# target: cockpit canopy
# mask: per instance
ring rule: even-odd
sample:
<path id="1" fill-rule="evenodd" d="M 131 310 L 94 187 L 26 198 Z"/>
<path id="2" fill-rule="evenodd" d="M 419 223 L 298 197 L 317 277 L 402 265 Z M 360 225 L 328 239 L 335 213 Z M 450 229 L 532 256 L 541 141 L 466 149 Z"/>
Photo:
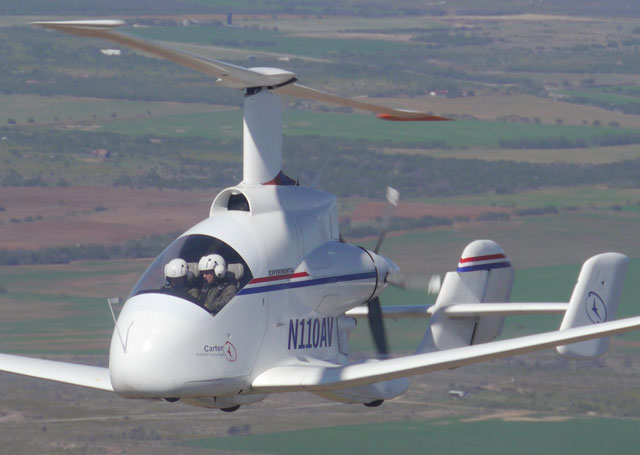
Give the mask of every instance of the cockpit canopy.
<path id="1" fill-rule="evenodd" d="M 215 237 L 201 234 L 195 234 L 180 237 L 170 244 L 151 264 L 135 285 L 129 297 L 145 293 L 165 293 L 175 295 L 196 302 L 198 298 L 197 294 L 202 285 L 202 278 L 198 267 L 198 263 L 202 257 L 212 254 L 220 255 L 226 263 L 227 271 L 225 279 L 233 283 L 238 291 L 254 278 L 247 264 L 237 252 L 226 243 Z M 175 259 L 183 259 L 187 265 L 186 275 L 179 285 L 173 278 L 165 277 L 165 265 Z"/>

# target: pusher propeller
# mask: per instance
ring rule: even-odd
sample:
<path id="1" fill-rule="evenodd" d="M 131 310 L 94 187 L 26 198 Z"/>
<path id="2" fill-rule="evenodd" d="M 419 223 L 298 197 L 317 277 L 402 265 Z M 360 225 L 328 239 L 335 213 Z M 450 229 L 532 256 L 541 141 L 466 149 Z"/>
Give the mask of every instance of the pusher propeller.
<path id="1" fill-rule="evenodd" d="M 396 271 L 388 274 L 385 279 L 386 283 L 400 288 L 405 290 L 423 292 L 431 294 L 437 294 L 441 286 L 441 279 L 440 275 L 434 275 L 430 277 L 424 276 L 409 276 L 400 271 Z M 368 320 L 375 347 L 380 357 L 387 357 L 389 353 L 382 313 L 381 304 L 379 298 L 375 297 L 367 302 L 368 310 Z M 381 230 L 374 249 L 374 253 L 378 253 L 381 247 L 389 228 L 390 221 L 394 210 L 398 205 L 400 198 L 400 193 L 395 189 L 391 187 L 387 187 L 386 194 L 388 204 L 385 208 L 381 222 Z"/>
<path id="2" fill-rule="evenodd" d="M 368 301 L 368 314 L 367 314 L 369 325 L 376 350 L 378 356 L 383 358 L 388 356 L 389 352 L 384 325 L 380 299 L 376 297 Z"/>
<path id="3" fill-rule="evenodd" d="M 391 285 L 408 291 L 419 292 L 425 292 L 429 294 L 438 294 L 441 286 L 441 276 L 437 274 L 430 276 L 409 276 L 400 271 L 395 273 L 392 273 L 387 276 L 387 283 Z"/>
<path id="4" fill-rule="evenodd" d="M 385 357 L 389 354 L 380 301 L 377 296 L 367 302 L 368 310 L 368 320 L 375 347 L 377 352 L 380 357 Z M 386 206 L 381 223 L 381 230 L 375 246 L 374 251 L 377 255 L 385 237 L 394 208 L 398 205 L 400 197 L 400 193 L 395 189 L 389 186 L 386 191 L 386 197 L 389 204 Z"/>

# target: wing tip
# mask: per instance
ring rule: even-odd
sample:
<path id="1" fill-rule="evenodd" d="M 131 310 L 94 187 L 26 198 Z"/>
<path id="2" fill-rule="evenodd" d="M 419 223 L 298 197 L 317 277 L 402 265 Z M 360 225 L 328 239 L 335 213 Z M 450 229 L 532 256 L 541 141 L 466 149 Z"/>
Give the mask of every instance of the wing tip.
<path id="1" fill-rule="evenodd" d="M 427 114 L 422 114 L 418 113 L 414 114 L 399 114 L 395 115 L 386 113 L 381 113 L 376 115 L 376 117 L 383 120 L 392 121 L 451 121 L 454 119 Z"/>
<path id="2" fill-rule="evenodd" d="M 75 32 L 102 31 L 108 30 L 125 25 L 125 21 L 121 20 L 107 19 L 109 20 L 84 20 L 62 21 L 38 21 L 30 22 L 31 25 L 48 29 L 64 31 L 71 33 Z"/>

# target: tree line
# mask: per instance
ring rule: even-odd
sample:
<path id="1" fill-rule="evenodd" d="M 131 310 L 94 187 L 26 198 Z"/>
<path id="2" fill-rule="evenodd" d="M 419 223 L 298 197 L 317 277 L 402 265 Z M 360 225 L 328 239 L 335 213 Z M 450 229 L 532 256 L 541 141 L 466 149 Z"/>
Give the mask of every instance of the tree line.
<path id="1" fill-rule="evenodd" d="M 77 260 L 107 260 L 155 257 L 172 241 L 178 236 L 178 231 L 163 235 L 154 235 L 113 245 L 93 244 L 85 244 L 51 247 L 45 247 L 34 250 L 18 249 L 13 250 L 6 249 L 0 250 L 0 265 L 7 265 L 11 266 L 18 265 L 62 264 Z"/>
<path id="2" fill-rule="evenodd" d="M 313 136 L 284 138 L 284 172 L 304 186 L 313 183 L 339 196 L 384 197 L 385 186 L 393 186 L 411 199 L 425 196 L 440 197 L 491 192 L 504 194 L 550 186 L 564 186 L 604 184 L 616 187 L 640 187 L 640 158 L 602 164 L 536 163 L 455 158 L 438 158 L 416 155 L 395 154 L 391 155 L 378 151 L 383 144 L 362 139 L 344 140 Z M 0 186 L 45 186 L 96 185 L 189 190 L 226 187 L 240 182 L 242 174 L 242 148 L 240 140 L 216 140 L 194 137 L 177 139 L 166 137 L 154 142 L 151 137 L 75 131 L 13 130 L 0 128 L 0 134 L 9 134 L 8 153 L 0 170 Z M 106 161 L 87 164 L 84 159 L 96 147 L 109 148 L 114 155 Z M 393 142 L 393 146 L 399 147 L 416 145 Z"/>

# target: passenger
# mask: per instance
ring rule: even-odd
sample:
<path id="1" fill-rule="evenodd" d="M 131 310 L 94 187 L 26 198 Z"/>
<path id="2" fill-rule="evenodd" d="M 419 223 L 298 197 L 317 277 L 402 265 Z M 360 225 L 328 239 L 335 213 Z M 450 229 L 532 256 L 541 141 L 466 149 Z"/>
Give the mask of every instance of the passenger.
<path id="1" fill-rule="evenodd" d="M 214 315 L 215 315 L 234 297 L 237 291 L 237 287 L 227 278 L 227 271 L 226 262 L 223 257 L 217 254 L 211 254 L 201 258 L 198 265 L 199 270 L 203 277 L 201 290 L 197 302 Z"/>
<path id="2" fill-rule="evenodd" d="M 186 261 L 180 258 L 174 258 L 165 265 L 164 270 L 165 282 L 164 287 L 167 291 L 166 292 L 177 297 L 186 298 L 190 300 L 194 300 L 198 298 L 199 293 L 197 288 L 193 287 L 189 288 L 188 285 L 189 285 L 187 277 L 188 272 L 188 267 Z"/>

